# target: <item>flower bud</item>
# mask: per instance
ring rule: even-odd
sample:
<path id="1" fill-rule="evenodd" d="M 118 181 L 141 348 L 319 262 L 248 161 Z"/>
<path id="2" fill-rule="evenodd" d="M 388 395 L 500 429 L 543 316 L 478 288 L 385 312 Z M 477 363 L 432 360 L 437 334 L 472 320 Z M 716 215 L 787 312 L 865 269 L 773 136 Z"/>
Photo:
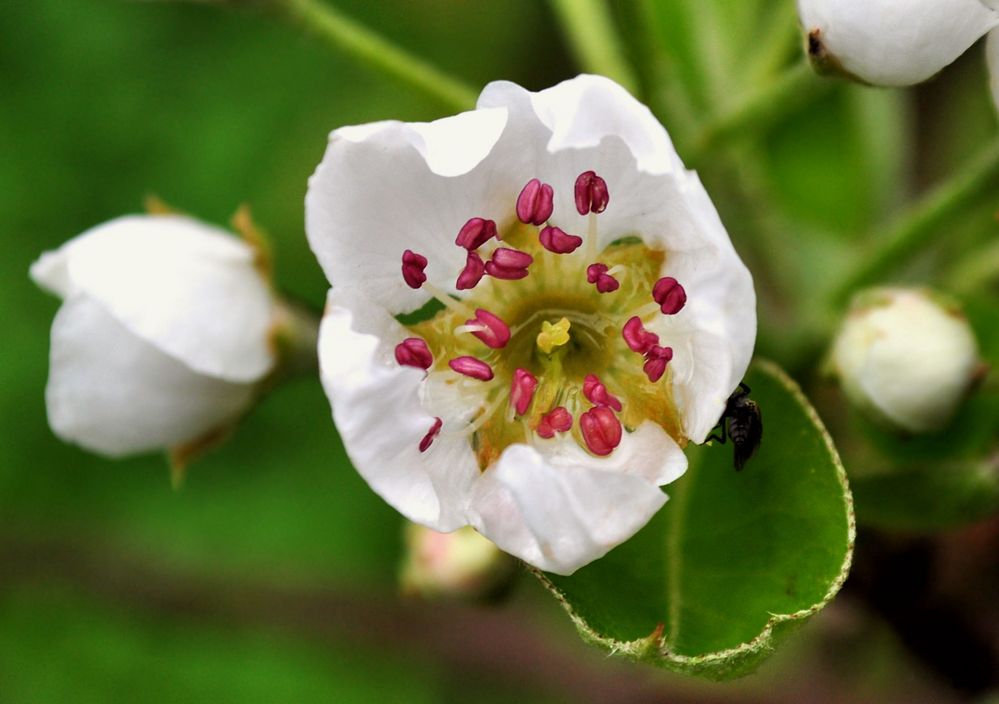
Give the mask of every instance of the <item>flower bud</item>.
<path id="1" fill-rule="evenodd" d="M 904 431 L 918 433 L 939 430 L 946 425 L 973 385 L 980 366 L 977 343 L 969 324 L 960 312 L 926 291 L 916 289 L 884 288 L 871 290 L 857 297 L 834 343 L 832 364 L 849 399 L 876 418 Z"/>
<path id="2" fill-rule="evenodd" d="M 405 531 L 405 555 L 400 574 L 400 586 L 404 594 L 426 598 L 455 597 L 473 599 L 487 598 L 500 592 L 509 584 L 514 573 L 515 560 L 471 528 L 465 527 L 451 533 L 440 533 L 417 524 L 407 524 Z"/>
<path id="3" fill-rule="evenodd" d="M 294 330 L 282 322 L 282 308 L 257 266 L 253 247 L 223 231 L 185 216 L 127 216 L 99 225 L 39 259 L 31 267 L 32 280 L 64 299 L 52 325 L 49 377 L 45 395 L 49 422 L 57 436 L 95 452 L 116 457 L 160 449 L 169 449 L 179 465 L 222 436 L 253 403 L 262 382 L 275 370 L 281 345 L 295 345 Z"/>
<path id="4" fill-rule="evenodd" d="M 806 35 L 809 58 L 820 72 L 844 73 L 867 83 L 884 86 L 903 86 L 923 82 L 959 57 L 979 38 L 999 23 L 999 14 L 979 0 L 850 0 L 798 0 L 798 12 Z"/>

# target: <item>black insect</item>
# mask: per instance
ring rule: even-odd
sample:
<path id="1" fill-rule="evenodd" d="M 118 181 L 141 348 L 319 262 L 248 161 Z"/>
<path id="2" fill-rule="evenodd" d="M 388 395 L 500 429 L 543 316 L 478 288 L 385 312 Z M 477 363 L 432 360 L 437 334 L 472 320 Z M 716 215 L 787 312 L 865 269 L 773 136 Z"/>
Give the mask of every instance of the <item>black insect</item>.
<path id="1" fill-rule="evenodd" d="M 759 405 L 749 397 L 751 390 L 746 384 L 740 383 L 739 387 L 728 399 L 725 410 L 720 419 L 717 428 L 718 434 L 709 435 L 707 439 L 724 443 L 731 437 L 734 449 L 734 463 L 736 470 L 741 470 L 755 453 L 761 443 L 763 430 L 762 415 Z"/>

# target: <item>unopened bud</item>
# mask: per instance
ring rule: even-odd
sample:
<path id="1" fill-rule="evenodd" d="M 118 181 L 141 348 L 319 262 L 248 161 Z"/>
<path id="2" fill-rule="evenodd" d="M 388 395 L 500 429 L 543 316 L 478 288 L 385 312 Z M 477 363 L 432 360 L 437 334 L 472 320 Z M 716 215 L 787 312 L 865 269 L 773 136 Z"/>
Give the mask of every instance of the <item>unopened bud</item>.
<path id="1" fill-rule="evenodd" d="M 447 597 L 453 598 L 482 599 L 494 596 L 504 591 L 515 573 L 515 560 L 471 528 L 465 527 L 451 533 L 440 533 L 416 524 L 407 524 L 405 531 L 405 555 L 400 574 L 400 585 L 404 594 L 429 599 Z"/>
<path id="2" fill-rule="evenodd" d="M 939 430 L 947 424 L 972 387 L 981 369 L 976 339 L 967 321 L 958 309 L 924 290 L 897 288 L 873 289 L 857 297 L 834 343 L 832 364 L 849 399 L 876 418 L 904 431 L 918 433 Z"/>

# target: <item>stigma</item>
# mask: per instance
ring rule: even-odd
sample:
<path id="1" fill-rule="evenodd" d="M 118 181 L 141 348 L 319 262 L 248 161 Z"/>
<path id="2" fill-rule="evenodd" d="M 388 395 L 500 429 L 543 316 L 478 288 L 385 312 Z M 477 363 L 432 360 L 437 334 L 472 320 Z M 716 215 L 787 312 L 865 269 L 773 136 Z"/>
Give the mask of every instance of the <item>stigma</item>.
<path id="1" fill-rule="evenodd" d="M 688 292 L 675 277 L 662 275 L 667 256 L 632 238 L 601 247 L 598 238 L 600 215 L 613 208 L 608 182 L 590 169 L 568 184 L 552 184 L 530 177 L 505 212 L 471 213 L 453 238 L 465 261 L 452 280 L 458 296 L 432 286 L 424 272 L 430 262 L 424 255 L 406 249 L 401 256 L 403 281 L 412 288 L 424 288 L 443 306 L 428 319 L 405 325 L 407 332 L 394 349 L 395 364 L 421 369 L 428 383 L 423 389 L 428 408 L 462 408 L 451 416 L 438 412 L 418 448 L 422 452 L 432 452 L 435 439 L 442 434 L 468 434 L 482 470 L 491 465 L 505 448 L 515 443 L 575 443 L 597 458 L 611 455 L 627 435 L 647 420 L 659 424 L 682 445 L 686 441 L 669 382 L 674 350 L 659 338 L 666 321 L 683 313 Z M 571 232 L 559 223 L 556 194 L 559 188 L 572 189 L 572 203 L 586 225 L 585 232 Z"/>

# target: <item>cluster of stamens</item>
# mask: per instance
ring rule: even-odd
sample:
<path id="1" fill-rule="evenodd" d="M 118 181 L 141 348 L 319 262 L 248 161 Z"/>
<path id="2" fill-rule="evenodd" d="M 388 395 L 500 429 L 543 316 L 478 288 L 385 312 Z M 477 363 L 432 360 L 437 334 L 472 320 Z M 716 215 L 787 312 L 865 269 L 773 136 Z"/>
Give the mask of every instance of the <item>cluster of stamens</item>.
<path id="1" fill-rule="evenodd" d="M 454 243 L 465 250 L 465 263 L 455 280 L 455 289 L 469 292 L 492 279 L 486 291 L 480 289 L 462 301 L 427 284 L 427 257 L 407 249 L 402 256 L 402 274 L 406 284 L 415 289 L 426 287 L 446 308 L 436 328 L 433 321 L 410 326 L 423 334 L 406 338 L 395 347 L 395 360 L 401 365 L 419 368 L 430 374 L 452 374 L 478 384 L 510 383 L 487 394 L 490 399 L 466 432 L 483 434 L 472 442 L 480 454 L 491 460 L 510 438 L 549 439 L 570 432 L 595 456 L 608 456 L 621 443 L 627 408 L 592 370 L 572 366 L 569 356 L 585 342 L 591 350 L 621 344 L 599 338 L 615 328 L 629 350 L 641 357 L 641 375 L 653 386 L 665 376 L 674 351 L 645 326 L 653 316 L 677 314 L 686 304 L 686 291 L 673 277 L 648 279 L 648 272 L 621 288 L 632 270 L 605 251 L 606 261 L 597 261 L 597 216 L 607 208 L 610 198 L 605 180 L 591 170 L 578 175 L 573 189 L 576 211 L 589 219 L 586 240 L 549 223 L 554 209 L 554 188 L 534 177 L 524 186 L 517 199 L 511 227 L 500 229 L 494 220 L 473 216 L 460 229 Z M 623 296 L 620 306 L 575 311 L 560 299 L 541 311 L 531 311 L 532 292 L 525 290 L 511 303 L 507 285 L 494 282 L 527 280 L 538 257 L 553 263 L 556 290 L 571 282 L 580 291 L 574 275 L 584 279 L 599 296 Z M 436 418 L 418 448 L 427 451 L 444 426 L 442 418 Z M 669 390 L 647 391 L 635 404 L 648 411 L 651 397 L 670 398 Z M 439 362 L 425 338 L 439 341 L 442 329 L 455 338 L 437 344 Z M 477 354 L 462 337 L 470 334 L 488 349 Z M 608 380 L 632 374 L 610 363 Z M 517 310 L 515 321 L 489 302 Z M 519 332 L 540 322 L 540 333 Z M 572 317 L 582 330 L 571 333 Z M 558 262 L 571 260 L 577 265 L 568 267 Z M 511 339 L 526 340 L 524 344 L 511 345 Z M 569 317 L 556 315 L 564 306 Z M 656 278 L 657 267 L 645 269 Z M 493 310 L 474 304 L 485 301 Z M 507 410 L 497 414 L 503 400 Z M 543 294 L 555 300 L 558 292 Z M 617 384 L 625 390 L 631 382 Z"/>

